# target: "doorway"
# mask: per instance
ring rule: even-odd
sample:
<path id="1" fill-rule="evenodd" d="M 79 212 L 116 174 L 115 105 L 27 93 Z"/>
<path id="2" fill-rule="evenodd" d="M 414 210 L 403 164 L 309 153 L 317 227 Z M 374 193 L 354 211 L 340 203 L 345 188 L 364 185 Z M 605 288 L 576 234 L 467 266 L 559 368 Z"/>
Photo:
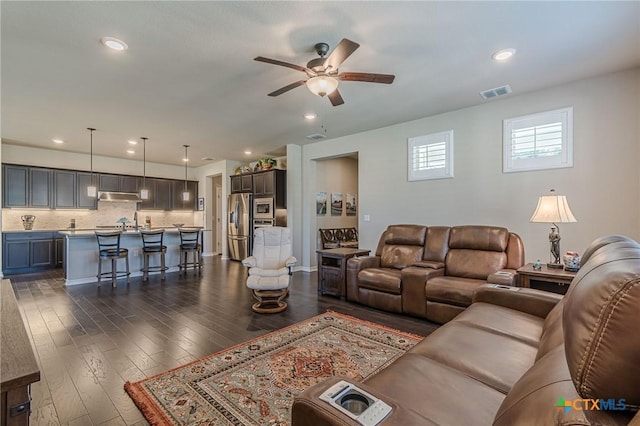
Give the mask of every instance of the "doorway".
<path id="1" fill-rule="evenodd" d="M 223 219 L 222 214 L 222 175 L 212 176 L 212 191 L 211 195 L 212 203 L 212 210 L 210 226 L 212 237 L 211 252 L 215 255 L 222 255 L 222 237 L 223 239 L 222 223 Z"/>

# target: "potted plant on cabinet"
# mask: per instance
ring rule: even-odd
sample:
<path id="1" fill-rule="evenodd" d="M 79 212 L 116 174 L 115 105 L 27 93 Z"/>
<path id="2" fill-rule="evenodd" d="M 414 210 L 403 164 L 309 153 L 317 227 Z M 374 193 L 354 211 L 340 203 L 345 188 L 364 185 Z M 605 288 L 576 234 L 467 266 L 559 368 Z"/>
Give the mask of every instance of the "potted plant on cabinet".
<path id="1" fill-rule="evenodd" d="M 263 158 L 259 160 L 258 161 L 258 165 L 261 169 L 266 170 L 270 169 L 275 166 L 277 163 L 276 159 L 271 158 Z"/>

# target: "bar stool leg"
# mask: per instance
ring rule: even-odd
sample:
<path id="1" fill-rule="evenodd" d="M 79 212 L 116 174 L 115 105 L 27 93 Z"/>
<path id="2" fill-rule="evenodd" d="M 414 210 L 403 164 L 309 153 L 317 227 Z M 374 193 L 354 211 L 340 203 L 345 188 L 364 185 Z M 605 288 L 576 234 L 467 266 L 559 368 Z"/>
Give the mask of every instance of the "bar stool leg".
<path id="1" fill-rule="evenodd" d="M 112 265 L 111 277 L 112 279 L 112 286 L 113 288 L 117 287 L 117 257 L 112 257 L 111 261 Z"/>
<path id="2" fill-rule="evenodd" d="M 148 279 L 148 270 L 149 260 L 149 256 L 148 254 L 143 252 L 143 281 L 147 281 Z"/>
<path id="3" fill-rule="evenodd" d="M 165 253 L 163 252 L 161 252 L 161 280 L 165 280 L 166 275 L 165 266 L 166 266 Z"/>
<path id="4" fill-rule="evenodd" d="M 98 276 L 97 274 L 98 282 L 98 287 L 100 287 L 101 278 L 102 274 L 102 260 L 99 256 L 98 261 Z"/>
<path id="5" fill-rule="evenodd" d="M 129 260 L 128 253 L 126 257 L 125 256 L 126 264 L 126 276 L 127 284 L 131 283 L 130 282 L 130 273 Z"/>

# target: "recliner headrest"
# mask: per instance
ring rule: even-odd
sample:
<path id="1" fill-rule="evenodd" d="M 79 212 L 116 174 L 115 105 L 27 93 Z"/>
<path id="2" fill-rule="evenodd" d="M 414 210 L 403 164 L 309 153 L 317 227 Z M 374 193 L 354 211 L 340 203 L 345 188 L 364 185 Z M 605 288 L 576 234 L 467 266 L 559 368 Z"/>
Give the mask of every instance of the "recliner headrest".
<path id="1" fill-rule="evenodd" d="M 468 249 L 503 252 L 507 248 L 509 237 L 509 232 L 506 228 L 491 226 L 468 225 L 464 226 L 456 226 L 451 228 L 449 240 L 449 249 Z"/>
<path id="2" fill-rule="evenodd" d="M 603 398 L 625 399 L 627 406 L 640 407 L 640 245 L 633 240 L 607 244 L 595 251 L 576 275 L 566 296 L 563 317 L 566 358 L 575 387 L 581 397 L 594 399 Z"/>
<path id="3" fill-rule="evenodd" d="M 422 246 L 425 244 L 426 228 L 425 226 L 417 225 L 392 225 L 387 228 L 385 235 L 385 244 L 400 245 L 413 245 Z"/>

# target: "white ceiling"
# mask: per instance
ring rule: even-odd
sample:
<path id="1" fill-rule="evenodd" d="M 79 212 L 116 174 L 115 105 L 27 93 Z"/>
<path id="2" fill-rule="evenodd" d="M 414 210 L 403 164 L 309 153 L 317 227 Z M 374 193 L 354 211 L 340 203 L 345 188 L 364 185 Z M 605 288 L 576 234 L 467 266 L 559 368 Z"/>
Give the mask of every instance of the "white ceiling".
<path id="1" fill-rule="evenodd" d="M 2 142 L 78 152 L 89 152 L 89 127 L 96 127 L 93 152 L 97 154 L 125 158 L 143 158 L 139 145 L 135 156 L 126 155 L 127 139 L 147 136 L 147 161 L 180 165 L 184 144 L 190 144 L 190 167 L 206 164 L 200 157 L 249 161 L 265 155 L 282 155 L 286 144 L 313 143 L 304 136 L 326 132 L 328 139 L 484 103 L 478 92 L 506 84 L 513 88 L 512 96 L 574 80 L 640 65 L 640 2 L 398 2 L 206 2 L 162 1 L 114 2 L 1 1 L 1 130 Z M 362 45 L 342 66 L 340 70 L 396 74 L 393 85 L 344 82 L 339 87 L 346 104 L 336 107 L 300 87 L 278 97 L 267 97 L 267 93 L 305 77 L 295 70 L 253 61 L 259 55 L 303 65 L 315 56 L 313 44 L 326 41 L 332 48 L 344 37 Z M 99 44 L 102 36 L 118 37 L 130 45 L 126 52 L 114 52 Z M 496 63 L 489 58 L 493 52 L 506 47 L 517 48 L 517 54 L 509 63 Z M 313 110 L 320 117 L 313 123 L 304 122 L 302 114 Z M 56 137 L 66 140 L 65 145 L 55 145 L 50 141 Z"/>

